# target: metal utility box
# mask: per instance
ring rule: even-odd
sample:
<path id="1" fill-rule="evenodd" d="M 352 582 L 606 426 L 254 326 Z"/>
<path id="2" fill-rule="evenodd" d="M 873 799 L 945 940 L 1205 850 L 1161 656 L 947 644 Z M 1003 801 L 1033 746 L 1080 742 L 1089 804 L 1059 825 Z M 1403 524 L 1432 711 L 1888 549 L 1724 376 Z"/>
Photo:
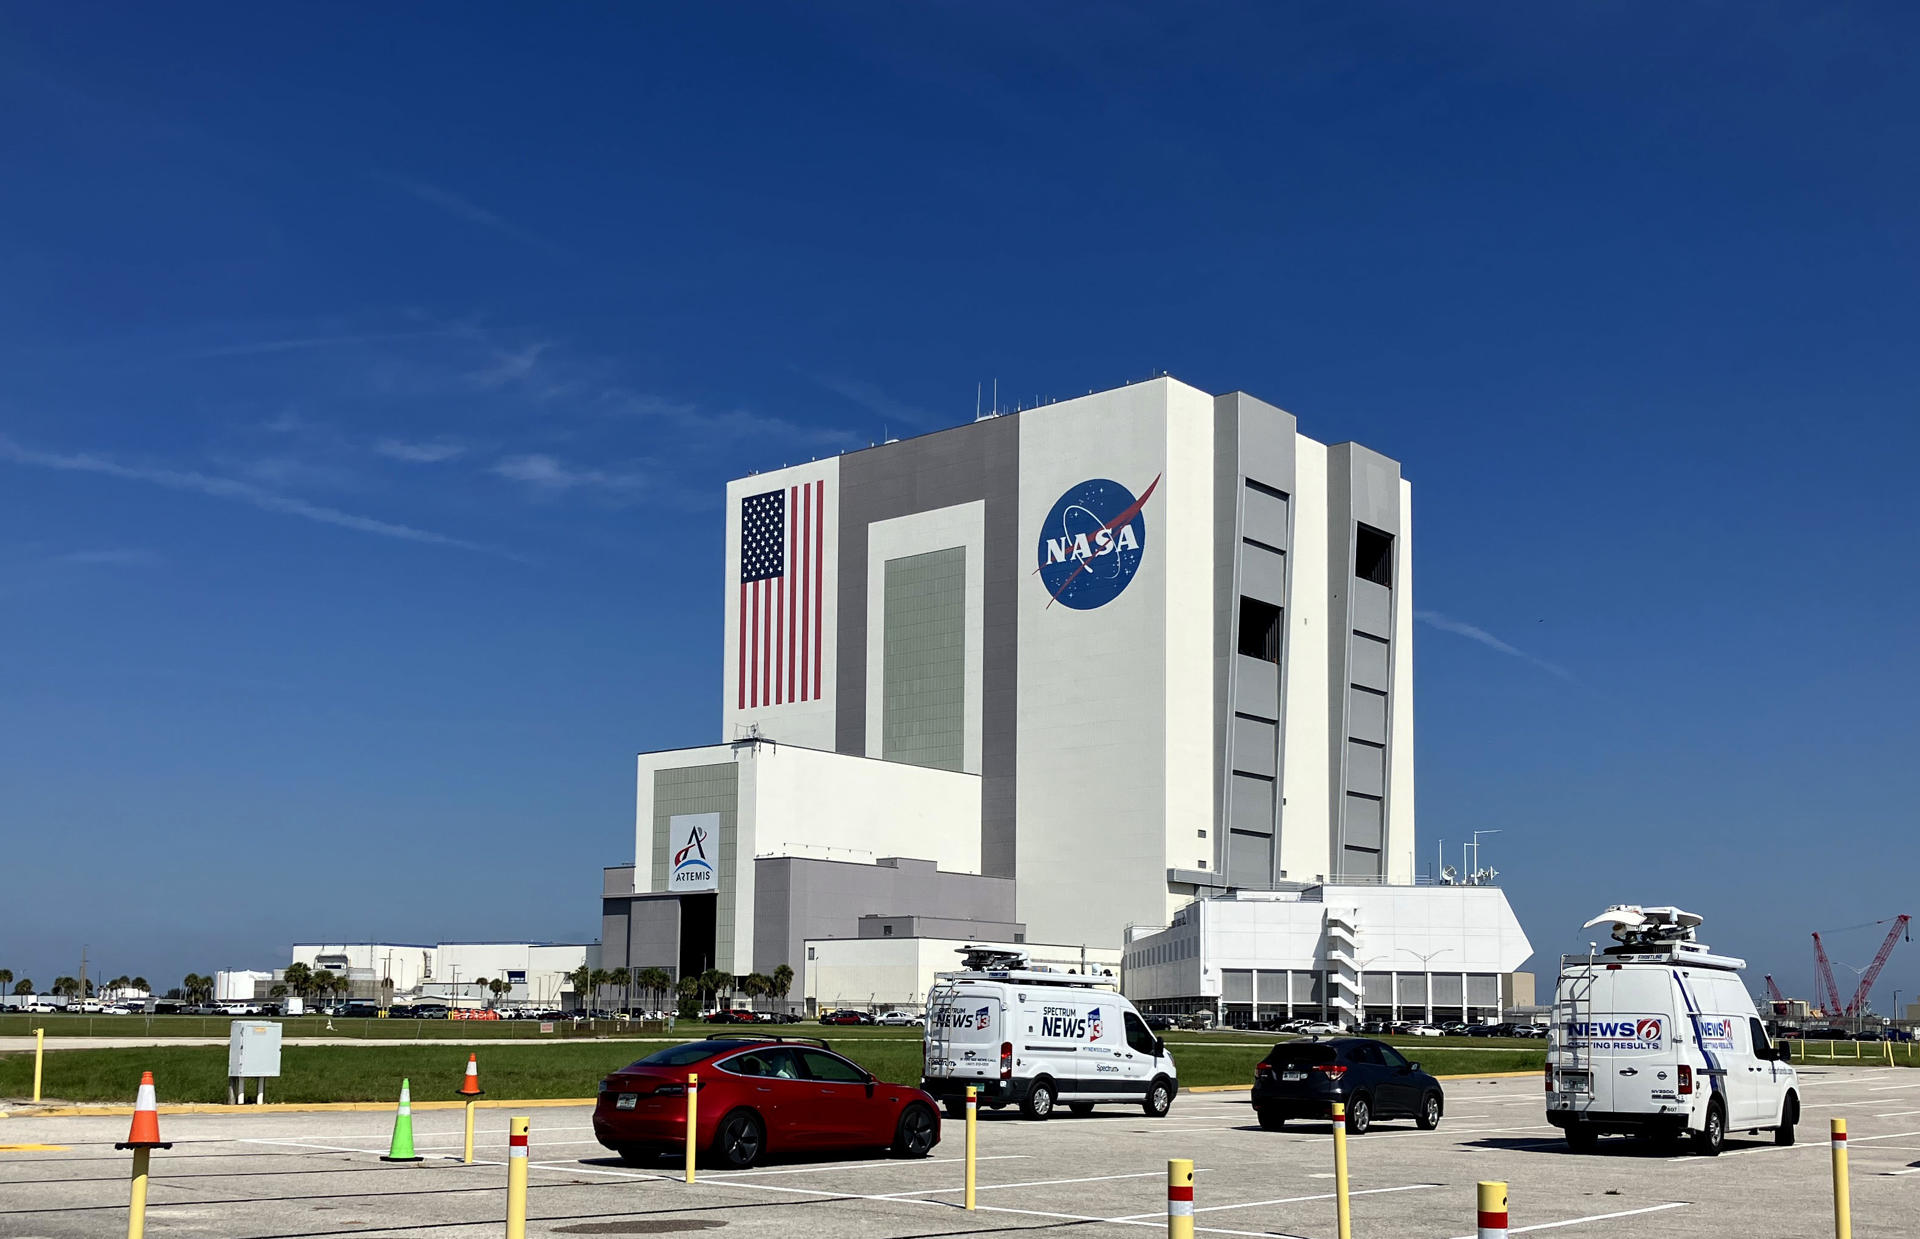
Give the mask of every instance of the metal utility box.
<path id="1" fill-rule="evenodd" d="M 282 1026 L 276 1023 L 253 1020 L 236 1020 L 231 1023 L 229 1058 L 229 1102 L 244 1101 L 245 1081 L 250 1078 L 260 1079 L 256 1101 L 264 1102 L 265 1079 L 281 1075 L 281 1052 Z"/>

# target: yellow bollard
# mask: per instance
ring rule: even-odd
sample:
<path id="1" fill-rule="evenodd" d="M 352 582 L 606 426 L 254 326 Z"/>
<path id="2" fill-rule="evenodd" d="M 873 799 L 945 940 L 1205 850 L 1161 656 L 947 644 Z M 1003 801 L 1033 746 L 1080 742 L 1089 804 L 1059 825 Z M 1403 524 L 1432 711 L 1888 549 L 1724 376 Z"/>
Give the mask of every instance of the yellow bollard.
<path id="1" fill-rule="evenodd" d="M 475 1103 L 471 1099 L 465 1104 L 464 1141 L 464 1164 L 473 1165 L 474 1154 Z"/>
<path id="2" fill-rule="evenodd" d="M 42 1076 L 45 1028 L 35 1028 L 35 1050 L 32 1099 L 35 1104 L 41 1102 L 42 1090 Z"/>
<path id="3" fill-rule="evenodd" d="M 144 1232 L 145 1212 L 148 1194 L 150 1149 L 141 1147 L 133 1149 L 132 1179 L 128 1233 L 128 1239 L 142 1239 Z"/>
<path id="4" fill-rule="evenodd" d="M 1338 1239 L 1351 1239 L 1351 1231 L 1344 1103 L 1336 1101 L 1332 1107 L 1332 1125 L 1333 1129 L 1337 1211 L 1337 1229 Z"/>
<path id="5" fill-rule="evenodd" d="M 1834 1222 L 1836 1239 L 1851 1239 L 1850 1208 L 1850 1195 L 1848 1177 L 1847 1129 L 1845 1118 L 1830 1119 L 1832 1150 L 1832 1170 L 1834 1190 Z"/>
<path id="6" fill-rule="evenodd" d="M 1509 1232 L 1508 1209 L 1508 1183 L 1497 1181 L 1480 1181 L 1477 1186 L 1478 1239 L 1507 1239 Z"/>
<path id="7" fill-rule="evenodd" d="M 507 1239 L 525 1239 L 526 1229 L 529 1128 L 529 1120 L 523 1116 L 510 1118 L 506 1231 Z"/>
<path id="8" fill-rule="evenodd" d="M 1168 1163 L 1167 1182 L 1167 1239 L 1193 1239 L 1194 1231 L 1193 1209 L 1194 1191 L 1194 1168 L 1190 1159 L 1170 1159 Z"/>
<path id="9" fill-rule="evenodd" d="M 685 1183 L 692 1184 L 696 1182 L 697 1123 L 697 1103 L 698 1073 L 689 1073 L 686 1086 L 687 1101 L 685 1167 Z"/>
<path id="10" fill-rule="evenodd" d="M 965 1181 L 964 1208 L 970 1211 L 976 1209 L 976 1174 L 978 1093 L 977 1086 L 968 1086 L 966 1090 L 965 1109 Z"/>

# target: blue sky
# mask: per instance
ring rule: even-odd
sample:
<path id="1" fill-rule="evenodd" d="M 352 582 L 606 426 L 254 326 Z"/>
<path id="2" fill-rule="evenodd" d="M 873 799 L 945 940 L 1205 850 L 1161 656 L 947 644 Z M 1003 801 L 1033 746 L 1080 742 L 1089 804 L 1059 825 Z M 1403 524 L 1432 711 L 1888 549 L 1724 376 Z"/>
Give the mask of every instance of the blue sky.
<path id="1" fill-rule="evenodd" d="M 1916 17 L 1902 6 L 1613 6 L 969 6 L 316 8 L 180 12 L 79 4 L 0 15 L 0 838 L 0 965 L 45 982 L 79 963 L 154 977 L 281 961 L 293 937 L 593 937 L 597 867 L 631 858 L 633 753 L 717 735 L 722 484 L 729 476 L 967 420 L 982 380 L 1010 399 L 1072 395 L 1164 371 L 1209 390 L 1244 389 L 1294 410 L 1311 436 L 1377 446 L 1415 479 L 1421 858 L 1481 827 L 1545 971 L 1607 902 L 1675 900 L 1709 915 L 1712 941 L 1808 990 L 1807 933 L 1915 910 L 1915 390 Z M 1920 947 L 1901 947 L 1882 985 L 1920 998 Z M 1836 934 L 1834 956 L 1864 965 L 1880 932 Z"/>

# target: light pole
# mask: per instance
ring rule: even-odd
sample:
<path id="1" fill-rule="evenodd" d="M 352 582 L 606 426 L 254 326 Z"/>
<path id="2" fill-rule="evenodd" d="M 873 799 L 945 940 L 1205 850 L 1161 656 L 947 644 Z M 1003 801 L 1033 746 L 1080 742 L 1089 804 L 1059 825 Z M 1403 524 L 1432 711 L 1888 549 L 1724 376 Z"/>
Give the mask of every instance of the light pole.
<path id="1" fill-rule="evenodd" d="M 1453 948 L 1444 948 L 1424 954 L 1408 948 L 1398 948 L 1404 952 L 1422 961 L 1426 999 L 1426 1023 L 1431 1024 L 1433 1020 L 1433 975 L 1431 971 L 1430 961 L 1438 955 L 1449 952 Z M 1465 995 L 1463 991 L 1462 998 L 1463 1017 L 1465 1010 Z"/>
<path id="2" fill-rule="evenodd" d="M 1360 1021 L 1364 1023 L 1367 1013 L 1367 1004 L 1365 996 L 1365 979 L 1367 967 L 1375 963 L 1388 958 L 1388 955 L 1376 955 L 1365 959 L 1358 962 L 1356 967 L 1358 986 L 1358 1016 Z"/>
<path id="3" fill-rule="evenodd" d="M 1478 885 L 1479 863 L 1479 841 L 1481 834 L 1502 833 L 1502 829 L 1489 829 L 1472 831 L 1472 866 L 1464 876 L 1468 883 Z M 1465 997 L 1463 993 L 1463 1016 Z M 1463 854 L 1463 865 L 1466 860 Z"/>

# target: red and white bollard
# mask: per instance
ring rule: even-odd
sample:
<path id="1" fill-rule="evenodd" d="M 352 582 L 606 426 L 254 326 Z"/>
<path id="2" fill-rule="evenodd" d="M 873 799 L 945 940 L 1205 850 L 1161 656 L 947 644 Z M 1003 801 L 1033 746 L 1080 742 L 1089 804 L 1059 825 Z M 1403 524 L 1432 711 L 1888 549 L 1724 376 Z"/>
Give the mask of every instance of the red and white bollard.
<path id="1" fill-rule="evenodd" d="M 1478 1239 L 1508 1239 L 1508 1186 L 1506 1182 L 1494 1181 L 1480 1181 L 1478 1185 Z"/>
<path id="2" fill-rule="evenodd" d="M 1168 1166 L 1167 1210 L 1167 1239 L 1193 1239 L 1194 1231 L 1194 1171 L 1191 1159 L 1169 1159 Z"/>

